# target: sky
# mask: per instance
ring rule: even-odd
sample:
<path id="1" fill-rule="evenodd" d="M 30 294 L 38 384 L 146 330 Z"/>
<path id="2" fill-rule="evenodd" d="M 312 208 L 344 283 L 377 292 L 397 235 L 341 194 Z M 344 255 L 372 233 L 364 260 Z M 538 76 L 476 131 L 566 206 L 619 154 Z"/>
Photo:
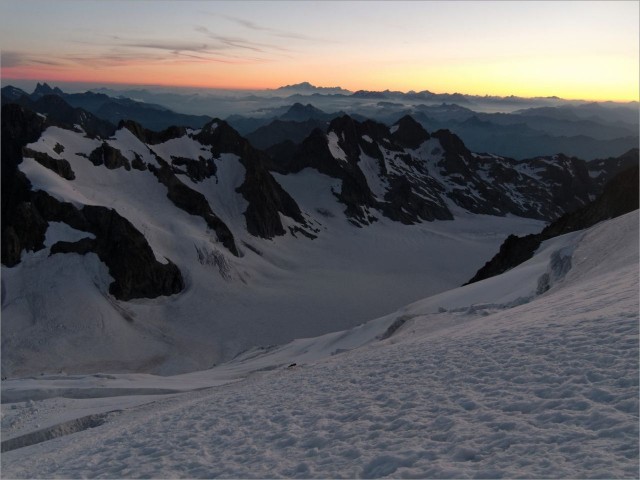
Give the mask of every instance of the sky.
<path id="1" fill-rule="evenodd" d="M 242 89 L 272 88 L 306 81 L 319 86 L 338 86 L 351 90 L 408 90 L 482 95 L 555 96 L 570 99 L 628 101 L 639 100 L 639 1 L 554 1 L 373 1 L 282 1 L 31 0 L 0 0 L 1 84 L 6 85 L 17 79 L 56 82 L 94 82 L 99 84 L 158 85 Z"/>

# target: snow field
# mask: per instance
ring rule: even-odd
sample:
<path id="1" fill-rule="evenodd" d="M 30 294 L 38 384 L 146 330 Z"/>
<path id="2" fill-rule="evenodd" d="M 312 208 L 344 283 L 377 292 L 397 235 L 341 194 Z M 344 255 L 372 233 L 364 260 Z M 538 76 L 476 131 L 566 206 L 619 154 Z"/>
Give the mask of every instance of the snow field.
<path id="1" fill-rule="evenodd" d="M 262 354 L 248 354 L 216 369 L 191 375 L 191 381 L 253 366 L 253 372 L 242 382 L 164 399 L 142 407 L 128 408 L 99 427 L 3 454 L 3 475 L 19 478 L 43 477 L 268 478 L 501 478 L 505 477 L 636 478 L 638 470 L 638 354 L 638 214 L 634 212 L 584 231 L 547 242 L 540 250 L 572 248 L 573 269 L 543 294 L 517 306 L 495 303 L 495 298 L 511 299 L 522 289 L 513 282 L 481 282 L 487 290 L 481 306 L 433 313 L 428 300 L 347 332 L 297 342 Z M 374 339 L 399 317 L 407 319 L 394 335 L 380 342 Z M 539 275 L 545 269 L 534 256 L 535 271 L 524 265 L 513 270 L 512 279 L 518 278 L 518 270 Z M 353 348 L 363 341 L 362 347 L 320 356 L 351 338 Z M 469 286 L 449 292 L 449 299 L 466 296 Z M 315 346 L 319 356 L 301 361 Z M 288 369 L 286 361 L 298 364 Z"/>
<path id="2" fill-rule="evenodd" d="M 238 259 L 223 248 L 201 218 L 178 209 L 166 198 L 166 190 L 150 172 L 97 167 L 77 153 L 88 154 L 101 143 L 84 137 L 80 134 L 50 127 L 31 148 L 58 157 L 53 149 L 58 142 L 77 177 L 69 182 L 29 158 L 20 166 L 36 187 L 50 192 L 57 198 L 79 204 L 99 204 L 115 209 L 145 235 L 158 261 L 172 260 L 182 271 L 187 288 L 177 296 L 120 302 L 107 295 L 109 279 L 101 262 L 70 260 L 75 254 L 48 255 L 49 251 L 24 253 L 22 263 L 11 269 L 1 267 L 5 291 L 2 316 L 13 320 L 3 323 L 3 363 L 10 368 L 4 374 L 12 377 L 35 373 L 56 373 L 61 369 L 76 373 L 101 371 L 170 374 L 206 369 L 251 347 L 283 344 L 297 338 L 308 338 L 348 328 L 392 311 L 414 300 L 458 286 L 471 276 L 511 232 L 527 233 L 539 230 L 543 223 L 523 218 L 478 216 L 456 211 L 456 220 L 407 226 L 383 218 L 366 228 L 354 228 L 345 218 L 332 190 L 339 191 L 340 182 L 309 169 L 290 175 L 273 175 L 296 200 L 319 236 L 314 240 L 288 234 L 269 241 L 248 235 L 243 214 L 247 203 L 235 190 L 244 180 L 245 169 L 234 155 L 223 154 L 216 162 L 217 175 L 197 184 L 179 174 L 186 185 L 204 194 L 214 211 L 229 225 L 244 256 Z M 155 162 L 149 148 L 124 128 L 107 142 L 132 160 L 135 152 L 148 162 Z M 150 146 L 160 155 L 200 156 L 203 146 L 189 137 Z M 19 346 L 11 342 L 17 324 L 24 340 Z M 55 301 L 47 300 L 47 286 L 55 285 Z M 54 225 L 51 235 L 74 236 Z M 6 352 L 27 352 L 19 358 L 7 359 Z M 65 285 L 58 281 L 60 274 L 76 279 Z M 85 345 L 93 335 L 93 340 L 89 362 Z M 216 257 L 226 268 L 209 261 Z M 70 317 L 69 311 L 84 313 Z"/>

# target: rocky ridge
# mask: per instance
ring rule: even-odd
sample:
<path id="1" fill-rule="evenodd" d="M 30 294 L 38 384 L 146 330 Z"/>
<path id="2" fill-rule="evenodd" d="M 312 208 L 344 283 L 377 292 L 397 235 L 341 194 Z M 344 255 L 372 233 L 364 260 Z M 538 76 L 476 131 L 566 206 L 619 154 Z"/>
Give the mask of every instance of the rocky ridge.
<path id="1" fill-rule="evenodd" d="M 595 200 L 584 206 L 560 217 L 546 227 L 539 233 L 521 237 L 514 235 L 510 235 L 501 246 L 499 252 L 480 269 L 466 284 L 472 283 L 498 275 L 524 262 L 532 257 L 543 241 L 561 235 L 590 227 L 604 220 L 614 218 L 637 209 L 639 205 L 639 168 L 636 154 L 636 165 L 621 171 L 606 184 L 603 191 Z"/>

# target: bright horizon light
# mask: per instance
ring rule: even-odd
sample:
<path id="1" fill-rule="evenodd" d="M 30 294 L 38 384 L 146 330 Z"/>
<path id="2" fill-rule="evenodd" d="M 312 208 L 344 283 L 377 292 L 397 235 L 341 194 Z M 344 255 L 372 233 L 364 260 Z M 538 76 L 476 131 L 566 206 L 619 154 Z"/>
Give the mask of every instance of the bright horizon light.
<path id="1" fill-rule="evenodd" d="M 2 84 L 10 80 L 163 86 L 247 90 L 270 89 L 306 81 L 318 86 L 338 86 L 351 90 L 410 90 L 497 96 L 546 97 L 603 101 L 639 101 L 639 2 L 456 2 L 436 1 L 414 2 L 307 2 L 70 1 L 9 0 L 0 4 L 0 40 L 2 44 Z"/>

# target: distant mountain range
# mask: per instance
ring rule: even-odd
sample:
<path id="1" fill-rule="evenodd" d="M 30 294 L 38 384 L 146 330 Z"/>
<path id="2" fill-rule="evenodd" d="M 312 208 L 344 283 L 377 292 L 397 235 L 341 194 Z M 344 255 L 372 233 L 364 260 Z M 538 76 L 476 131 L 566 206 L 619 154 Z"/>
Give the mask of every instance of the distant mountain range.
<path id="1" fill-rule="evenodd" d="M 53 93 L 67 97 L 72 106 L 81 107 L 114 124 L 125 118 L 134 119 L 149 129 L 161 129 L 174 124 L 197 128 L 215 116 L 224 118 L 239 132 L 260 148 L 271 148 L 280 143 L 298 143 L 315 128 L 326 128 L 326 122 L 345 113 L 358 120 L 371 119 L 390 125 L 409 114 L 430 131 L 448 129 L 460 136 L 472 150 L 499 154 L 517 159 L 560 153 L 588 160 L 619 155 L 639 144 L 638 102 L 627 103 L 568 101 L 556 97 L 534 98 L 477 96 L 458 93 L 437 94 L 426 90 L 418 92 L 380 91 L 350 91 L 337 87 L 318 87 L 306 82 L 271 90 L 247 92 L 182 93 L 141 89 L 121 91 L 102 89 L 82 94 L 65 94 L 58 88 L 41 85 L 34 94 Z M 299 112 L 301 107 L 315 112 Z M 182 115 L 174 111 L 202 115 Z M 290 108 L 295 115 L 287 115 Z"/>
<path id="2" fill-rule="evenodd" d="M 408 114 L 429 131 L 447 129 L 459 136 L 472 151 L 492 153 L 519 159 L 560 153 L 589 160 L 620 155 L 639 144 L 638 103 L 620 104 L 609 102 L 568 102 L 556 97 L 528 99 L 516 97 L 484 97 L 459 94 L 436 94 L 431 92 L 363 91 L 352 92 L 338 87 L 318 87 L 304 82 L 274 90 L 222 96 L 209 96 L 201 94 L 154 93 L 144 90 L 128 91 L 132 99 L 103 88 L 100 92 L 67 94 L 57 87 L 41 84 L 30 94 L 11 86 L 2 88 L 3 102 L 21 102 L 25 107 L 51 94 L 63 98 L 71 107 L 82 108 L 99 118 L 115 125 L 121 120 L 131 119 L 152 130 L 161 130 L 173 125 L 198 128 L 219 115 L 218 108 L 234 111 L 225 120 L 257 148 L 281 150 L 291 144 L 298 144 L 316 128 L 326 129 L 329 121 L 345 114 L 359 121 L 370 119 L 390 125 Z M 202 110 L 208 106 L 207 115 L 191 115 L 176 112 L 162 105 L 164 101 L 186 110 L 197 104 Z"/>
<path id="3" fill-rule="evenodd" d="M 458 134 L 473 151 L 490 152 L 518 159 L 560 153 L 588 160 L 617 155 L 638 146 L 637 110 L 629 107 L 604 107 L 596 103 L 575 106 L 545 107 L 523 110 L 510 113 L 480 113 L 456 104 L 421 105 L 408 109 L 389 102 L 378 102 L 378 111 L 369 117 L 390 125 L 403 116 L 410 115 L 429 131 L 446 129 Z M 326 128 L 329 120 L 344 115 L 344 111 L 327 113 L 309 104 L 294 103 L 287 111 L 284 107 L 272 110 L 269 115 L 254 118 L 235 115 L 226 120 L 258 148 L 267 149 L 281 142 L 298 143 L 315 128 Z M 351 112 L 353 118 L 364 120 L 366 116 Z"/>
<path id="4" fill-rule="evenodd" d="M 61 98 L 72 107 L 84 109 L 99 118 L 115 124 L 122 120 L 130 119 L 140 123 L 149 129 L 160 130 L 173 126 L 185 126 L 195 128 L 200 127 L 212 119 L 208 116 L 189 115 L 175 112 L 163 106 L 137 101 L 123 97 L 114 97 L 99 93 L 90 92 L 70 94 L 65 93 L 58 87 L 51 88 L 47 83 L 38 83 L 34 91 L 30 94 L 11 86 L 2 87 L 2 103 L 19 103 L 25 106 L 30 107 L 38 111 L 38 107 L 35 103 L 49 96 L 56 96 Z"/>

